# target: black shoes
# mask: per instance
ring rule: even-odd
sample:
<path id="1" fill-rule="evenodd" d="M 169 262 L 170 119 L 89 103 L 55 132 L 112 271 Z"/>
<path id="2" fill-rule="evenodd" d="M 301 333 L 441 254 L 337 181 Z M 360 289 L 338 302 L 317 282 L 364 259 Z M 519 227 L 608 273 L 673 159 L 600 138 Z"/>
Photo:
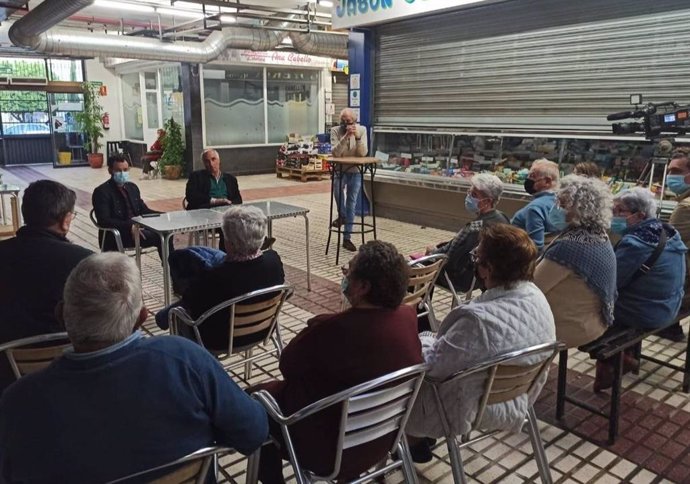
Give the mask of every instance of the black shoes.
<path id="1" fill-rule="evenodd" d="M 347 250 L 352 252 L 356 252 L 357 250 L 356 246 L 352 243 L 352 241 L 348 239 L 349 240 L 344 240 L 342 246 Z"/>
<path id="2" fill-rule="evenodd" d="M 662 338 L 670 340 L 674 342 L 685 342 L 685 336 L 682 329 L 681 324 L 677 323 L 658 332 L 657 335 Z"/>
<path id="3" fill-rule="evenodd" d="M 436 439 L 428 438 L 424 438 L 419 441 L 413 445 L 410 445 L 410 454 L 414 463 L 426 463 L 430 462 L 433 458 L 431 447 L 436 444 Z"/>
<path id="4" fill-rule="evenodd" d="M 336 219 L 331 222 L 331 227 L 337 227 L 342 226 L 345 222 L 345 218 L 341 217 L 337 217 Z"/>

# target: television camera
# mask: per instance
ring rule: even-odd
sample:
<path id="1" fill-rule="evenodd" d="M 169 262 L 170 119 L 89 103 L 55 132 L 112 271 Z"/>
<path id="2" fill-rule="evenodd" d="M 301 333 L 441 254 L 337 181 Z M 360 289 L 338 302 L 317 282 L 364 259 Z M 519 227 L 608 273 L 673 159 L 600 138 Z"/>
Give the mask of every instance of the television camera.
<path id="1" fill-rule="evenodd" d="M 652 140 L 658 139 L 663 134 L 678 134 L 682 135 L 690 132 L 690 105 L 682 106 L 673 101 L 660 103 L 648 103 L 643 106 L 636 106 L 636 110 L 614 113 L 607 116 L 607 121 L 614 121 L 632 118 L 637 119 L 642 118 L 641 122 L 612 123 L 613 134 L 624 134 L 643 133 L 647 139 Z M 641 96 L 631 96 L 631 100 L 641 101 Z"/>

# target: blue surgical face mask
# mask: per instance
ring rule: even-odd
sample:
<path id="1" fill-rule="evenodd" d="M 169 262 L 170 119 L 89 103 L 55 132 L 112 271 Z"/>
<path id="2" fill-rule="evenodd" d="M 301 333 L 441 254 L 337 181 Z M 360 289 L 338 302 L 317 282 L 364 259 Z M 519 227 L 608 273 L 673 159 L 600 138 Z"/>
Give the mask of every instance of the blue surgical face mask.
<path id="1" fill-rule="evenodd" d="M 559 231 L 564 230 L 568 225 L 566 218 L 566 212 L 563 208 L 554 205 L 548 215 L 549 222 Z"/>
<path id="2" fill-rule="evenodd" d="M 690 185 L 685 182 L 685 175 L 668 175 L 666 179 L 666 185 L 671 191 L 677 195 L 679 195 L 689 190 L 690 190 Z"/>
<path id="3" fill-rule="evenodd" d="M 479 205 L 479 199 L 476 198 L 468 194 L 465 199 L 465 208 L 469 213 L 477 215 L 476 214 L 480 212 Z"/>
<path id="4" fill-rule="evenodd" d="M 340 284 L 341 291 L 345 296 L 349 285 L 349 281 L 347 277 L 345 276 L 343 276 Z"/>
<path id="5" fill-rule="evenodd" d="M 626 231 L 628 226 L 626 217 L 618 216 L 613 216 L 611 222 L 611 231 L 616 234 L 622 235 Z"/>
<path id="6" fill-rule="evenodd" d="M 120 186 L 124 185 L 125 183 L 129 181 L 129 173 L 127 172 L 117 172 L 113 173 L 112 177 L 115 183 Z"/>

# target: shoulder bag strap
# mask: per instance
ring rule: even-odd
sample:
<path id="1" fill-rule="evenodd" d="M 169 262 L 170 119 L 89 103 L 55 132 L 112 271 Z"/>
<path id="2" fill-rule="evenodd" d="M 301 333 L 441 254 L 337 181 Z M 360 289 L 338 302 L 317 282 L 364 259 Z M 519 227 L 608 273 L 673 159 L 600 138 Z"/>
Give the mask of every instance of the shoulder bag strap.
<path id="1" fill-rule="evenodd" d="M 652 253 L 649 257 L 637 270 L 633 275 L 630 280 L 626 286 L 631 284 L 637 280 L 640 277 L 646 274 L 651 270 L 663 251 L 665 247 L 667 240 L 666 226 L 663 224 L 661 233 L 659 241 L 657 245 Z"/>

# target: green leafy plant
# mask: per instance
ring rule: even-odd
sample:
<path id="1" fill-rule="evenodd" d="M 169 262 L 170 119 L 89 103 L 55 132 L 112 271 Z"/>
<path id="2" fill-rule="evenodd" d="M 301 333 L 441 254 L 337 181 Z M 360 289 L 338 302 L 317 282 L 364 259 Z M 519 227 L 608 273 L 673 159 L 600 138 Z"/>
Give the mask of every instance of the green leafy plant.
<path id="1" fill-rule="evenodd" d="M 84 108 L 82 112 L 76 113 L 75 118 L 81 129 L 86 135 L 91 148 L 90 153 L 94 154 L 98 152 L 102 145 L 99 141 L 103 136 L 102 121 L 103 109 L 100 103 L 100 96 L 99 85 L 91 82 L 83 82 L 82 87 L 84 98 Z"/>
<path id="2" fill-rule="evenodd" d="M 159 166 L 162 171 L 167 166 L 178 166 L 184 169 L 184 146 L 181 129 L 181 125 L 175 121 L 172 116 L 164 125 L 165 135 L 162 140 L 163 153 L 159 161 Z"/>

